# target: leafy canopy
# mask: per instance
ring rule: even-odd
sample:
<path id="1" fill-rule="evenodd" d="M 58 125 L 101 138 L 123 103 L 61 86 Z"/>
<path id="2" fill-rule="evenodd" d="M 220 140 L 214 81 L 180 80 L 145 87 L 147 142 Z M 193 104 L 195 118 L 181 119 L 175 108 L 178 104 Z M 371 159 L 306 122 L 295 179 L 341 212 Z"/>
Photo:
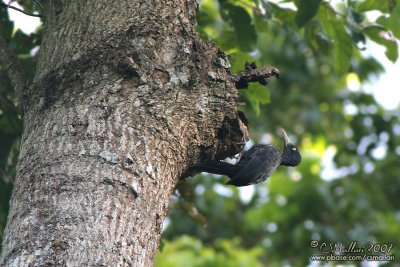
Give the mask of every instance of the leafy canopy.
<path id="1" fill-rule="evenodd" d="M 243 70 L 246 61 L 277 66 L 281 72 L 280 81 L 270 80 L 267 88 L 254 83 L 241 94 L 242 108 L 249 119 L 253 141 L 273 143 L 282 147 L 278 129 L 284 126 L 299 147 L 304 159 L 301 165 L 293 169 L 282 168 L 262 185 L 241 189 L 223 186 L 227 178 L 204 175 L 185 181 L 179 190 L 180 197 L 173 197 L 171 204 L 173 208 L 164 231 L 164 247 L 158 257 L 157 266 L 170 266 L 170 260 L 178 266 L 220 266 L 219 255 L 234 259 L 228 266 L 256 266 L 256 263 L 244 264 L 235 258 L 247 247 L 248 253 L 263 266 L 281 266 L 285 264 L 304 266 L 310 263 L 309 257 L 319 251 L 310 247 L 311 240 L 348 244 L 354 239 L 360 246 L 370 242 L 395 246 L 389 255 L 400 253 L 396 237 L 400 234 L 400 207 L 396 199 L 400 192 L 400 168 L 397 163 L 400 152 L 400 113 L 396 110 L 387 110 L 378 104 L 367 86 L 384 70 L 378 59 L 368 53 L 372 42 L 386 49 L 386 57 L 394 63 L 398 57 L 398 14 L 400 7 L 395 1 L 327 1 L 315 0 L 305 1 L 227 0 L 202 0 L 200 4 L 197 29 L 203 38 L 217 44 L 221 50 L 230 55 L 233 72 Z M 188 235 L 200 242 L 190 257 L 187 253 L 191 246 L 179 247 Z M 220 244 L 227 241 L 235 242 L 229 252 L 220 249 Z M 260 249 L 262 254 L 253 254 L 254 249 Z M 214 254 L 205 253 L 211 247 Z"/>

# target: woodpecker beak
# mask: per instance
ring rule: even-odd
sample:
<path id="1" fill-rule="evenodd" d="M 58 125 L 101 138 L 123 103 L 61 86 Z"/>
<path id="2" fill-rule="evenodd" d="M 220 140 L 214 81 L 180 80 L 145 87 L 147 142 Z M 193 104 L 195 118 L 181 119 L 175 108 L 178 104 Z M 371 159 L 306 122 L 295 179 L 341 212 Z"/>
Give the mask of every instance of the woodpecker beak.
<path id="1" fill-rule="evenodd" d="M 282 133 L 283 135 L 284 141 L 284 145 L 287 146 L 289 144 L 291 144 L 290 140 L 288 136 L 283 128 L 281 128 Z"/>

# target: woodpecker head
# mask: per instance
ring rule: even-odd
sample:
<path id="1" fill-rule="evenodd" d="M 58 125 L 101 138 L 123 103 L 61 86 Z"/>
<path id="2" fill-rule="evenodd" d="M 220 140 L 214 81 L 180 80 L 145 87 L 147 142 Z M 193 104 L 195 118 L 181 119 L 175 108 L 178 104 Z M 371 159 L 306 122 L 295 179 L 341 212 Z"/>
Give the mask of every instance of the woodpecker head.
<path id="1" fill-rule="evenodd" d="M 284 140 L 284 147 L 282 155 L 282 160 L 281 165 L 287 166 L 291 166 L 293 167 L 299 165 L 301 161 L 301 157 L 300 153 L 297 148 L 297 147 L 292 144 L 291 143 L 288 136 L 283 128 L 281 128 Z"/>

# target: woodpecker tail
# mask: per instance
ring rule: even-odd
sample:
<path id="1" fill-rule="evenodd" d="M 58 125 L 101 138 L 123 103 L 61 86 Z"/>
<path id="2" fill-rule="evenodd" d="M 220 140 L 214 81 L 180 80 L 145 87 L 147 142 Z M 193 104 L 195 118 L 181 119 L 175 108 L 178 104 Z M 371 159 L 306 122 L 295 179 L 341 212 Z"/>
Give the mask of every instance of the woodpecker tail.
<path id="1" fill-rule="evenodd" d="M 238 171 L 238 167 L 235 165 L 228 163 L 220 161 L 206 161 L 204 162 L 198 163 L 193 166 L 189 169 L 195 173 L 205 172 L 210 173 L 228 176 L 230 178 L 232 178 Z"/>

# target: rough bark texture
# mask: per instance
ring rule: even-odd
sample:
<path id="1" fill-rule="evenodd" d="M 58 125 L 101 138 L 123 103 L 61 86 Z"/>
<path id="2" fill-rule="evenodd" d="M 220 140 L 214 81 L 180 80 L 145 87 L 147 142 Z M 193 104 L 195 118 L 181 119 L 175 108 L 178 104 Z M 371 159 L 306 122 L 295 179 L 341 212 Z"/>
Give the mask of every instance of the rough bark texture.
<path id="1" fill-rule="evenodd" d="M 54 0 L 46 8 L 46 20 L 44 40 L 41 48 L 37 73 L 34 82 L 23 98 L 24 130 L 21 150 L 4 242 L 1 264 L 7 266 L 152 266 L 159 242 L 163 219 L 166 214 L 171 193 L 188 166 L 200 160 L 225 157 L 237 153 L 246 137 L 246 129 L 238 117 L 236 107 L 237 91 L 230 77 L 227 59 L 213 46 L 199 39 L 194 30 L 195 0 L 152 0 L 110 1 Z"/>

